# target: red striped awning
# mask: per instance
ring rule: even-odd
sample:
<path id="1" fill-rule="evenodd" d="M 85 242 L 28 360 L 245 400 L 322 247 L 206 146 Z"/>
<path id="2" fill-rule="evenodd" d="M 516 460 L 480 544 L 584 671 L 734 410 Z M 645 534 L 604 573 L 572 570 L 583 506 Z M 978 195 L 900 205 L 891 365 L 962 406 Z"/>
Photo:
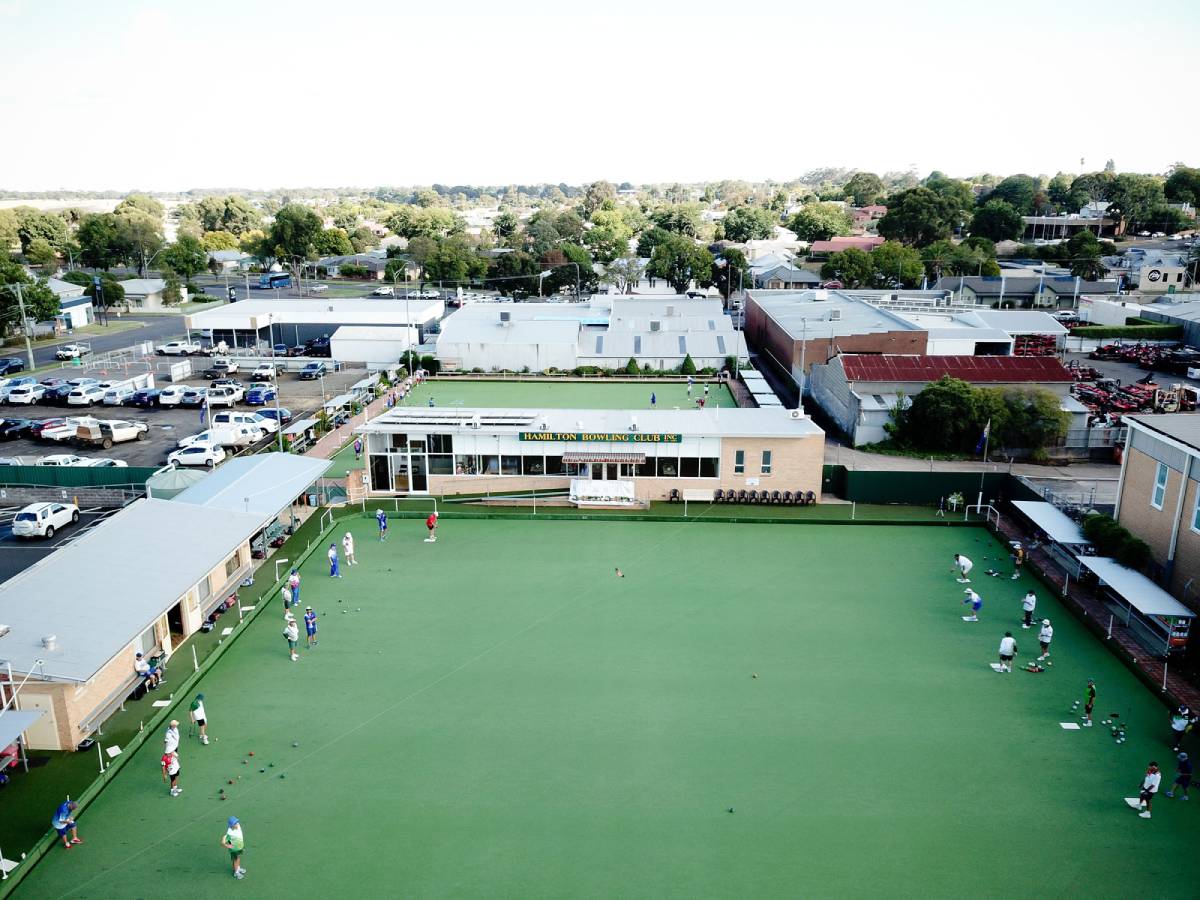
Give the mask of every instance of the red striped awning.
<path id="1" fill-rule="evenodd" d="M 576 452 L 565 452 L 562 458 L 564 463 L 609 463 L 644 464 L 646 460 L 645 453 L 628 452 L 578 451 Z"/>

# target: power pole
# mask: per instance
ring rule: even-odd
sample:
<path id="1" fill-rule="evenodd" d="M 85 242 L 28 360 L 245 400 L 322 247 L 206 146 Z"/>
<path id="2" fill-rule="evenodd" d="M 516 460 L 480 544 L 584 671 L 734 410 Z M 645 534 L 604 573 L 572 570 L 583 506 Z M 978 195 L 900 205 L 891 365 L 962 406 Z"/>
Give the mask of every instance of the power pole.
<path id="1" fill-rule="evenodd" d="M 21 319 L 21 329 L 24 337 L 27 354 L 27 359 L 29 371 L 33 371 L 35 367 L 34 359 L 30 337 L 30 328 L 28 320 L 26 316 L 23 300 L 22 287 L 20 282 L 14 283 Z"/>

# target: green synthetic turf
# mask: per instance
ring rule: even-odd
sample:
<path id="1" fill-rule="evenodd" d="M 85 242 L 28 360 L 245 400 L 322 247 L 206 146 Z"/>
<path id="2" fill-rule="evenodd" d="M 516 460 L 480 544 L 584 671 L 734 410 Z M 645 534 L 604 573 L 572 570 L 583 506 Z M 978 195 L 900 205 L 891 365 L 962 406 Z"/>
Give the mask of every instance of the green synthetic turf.
<path id="1" fill-rule="evenodd" d="M 688 399 L 686 383 L 644 382 L 581 382 L 479 381 L 451 379 L 424 382 L 408 395 L 404 404 L 425 406 L 431 396 L 438 407 L 523 408 L 552 409 L 649 409 L 651 393 L 655 394 L 657 409 L 695 408 L 695 399 L 703 396 L 703 379 L 698 377 L 692 391 L 692 399 Z M 735 407 L 736 403 L 726 386 L 710 381 L 710 393 L 705 406 Z"/>
<path id="2" fill-rule="evenodd" d="M 446 512 L 437 544 L 425 544 L 420 521 L 395 520 L 388 544 L 378 544 L 372 520 L 353 520 L 360 565 L 332 582 L 319 555 L 303 567 L 302 599 L 323 613 L 320 647 L 289 663 L 276 608 L 259 617 L 203 681 L 215 742 L 182 746 L 182 797 L 169 799 L 158 772 L 159 744 L 150 741 L 79 820 L 84 846 L 53 850 L 19 889 L 19 897 L 203 897 L 237 890 L 249 896 L 562 897 L 1193 897 L 1197 891 L 1186 865 L 1200 835 L 1198 805 L 1160 798 L 1149 822 L 1125 808 L 1150 757 L 1169 764 L 1164 707 L 1039 586 L 1039 612 L 1055 620 L 1055 667 L 1046 674 L 997 675 L 988 667 L 1005 628 L 1014 628 L 1025 661 L 1037 650 L 1034 633 L 1016 627 L 1027 580 L 975 578 L 985 602 L 981 623 L 962 623 L 961 588 L 950 571 L 954 551 L 974 557 L 977 572 L 1008 561 L 1003 548 L 980 529 L 607 522 L 456 521 Z M 1115 746 L 1104 727 L 1071 733 L 1058 728 L 1090 675 L 1099 681 L 1098 719 L 1115 709 L 1133 719 L 1127 744 Z M 234 885 L 219 840 L 230 813 L 245 824 L 247 880 Z"/>

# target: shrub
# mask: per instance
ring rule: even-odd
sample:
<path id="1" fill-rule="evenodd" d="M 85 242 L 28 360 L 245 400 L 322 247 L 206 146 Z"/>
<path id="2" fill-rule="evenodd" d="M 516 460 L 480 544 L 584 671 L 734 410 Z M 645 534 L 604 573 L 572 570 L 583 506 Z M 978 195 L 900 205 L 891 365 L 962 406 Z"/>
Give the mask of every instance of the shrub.
<path id="1" fill-rule="evenodd" d="M 624 374 L 637 376 L 640 372 L 638 365 L 635 359 L 631 357 L 625 367 Z"/>
<path id="2" fill-rule="evenodd" d="M 689 354 L 685 354 L 685 358 L 682 363 L 680 369 L 680 374 L 688 376 L 693 376 L 697 374 L 697 369 L 694 362 Z"/>
<path id="3" fill-rule="evenodd" d="M 1156 323 L 1149 325 L 1100 326 L 1084 326 L 1075 328 L 1071 332 L 1072 336 L 1094 339 L 1107 339 L 1130 338 L 1137 340 L 1177 340 L 1183 338 L 1183 326 Z"/>
<path id="4" fill-rule="evenodd" d="M 1136 570 L 1144 568 L 1151 560 L 1151 550 L 1147 543 L 1134 535 L 1118 522 L 1106 515 L 1097 513 L 1086 516 L 1081 524 L 1083 533 L 1101 555 L 1114 558 L 1123 565 Z"/>

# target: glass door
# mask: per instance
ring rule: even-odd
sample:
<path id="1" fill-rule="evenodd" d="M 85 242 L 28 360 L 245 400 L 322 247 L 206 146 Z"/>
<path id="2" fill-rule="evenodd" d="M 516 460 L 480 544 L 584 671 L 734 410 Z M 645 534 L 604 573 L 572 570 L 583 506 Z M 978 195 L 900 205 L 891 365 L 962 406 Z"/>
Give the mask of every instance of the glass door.
<path id="1" fill-rule="evenodd" d="M 427 458 L 424 454 L 410 453 L 410 492 L 418 492 L 423 493 L 427 491 Z"/>

